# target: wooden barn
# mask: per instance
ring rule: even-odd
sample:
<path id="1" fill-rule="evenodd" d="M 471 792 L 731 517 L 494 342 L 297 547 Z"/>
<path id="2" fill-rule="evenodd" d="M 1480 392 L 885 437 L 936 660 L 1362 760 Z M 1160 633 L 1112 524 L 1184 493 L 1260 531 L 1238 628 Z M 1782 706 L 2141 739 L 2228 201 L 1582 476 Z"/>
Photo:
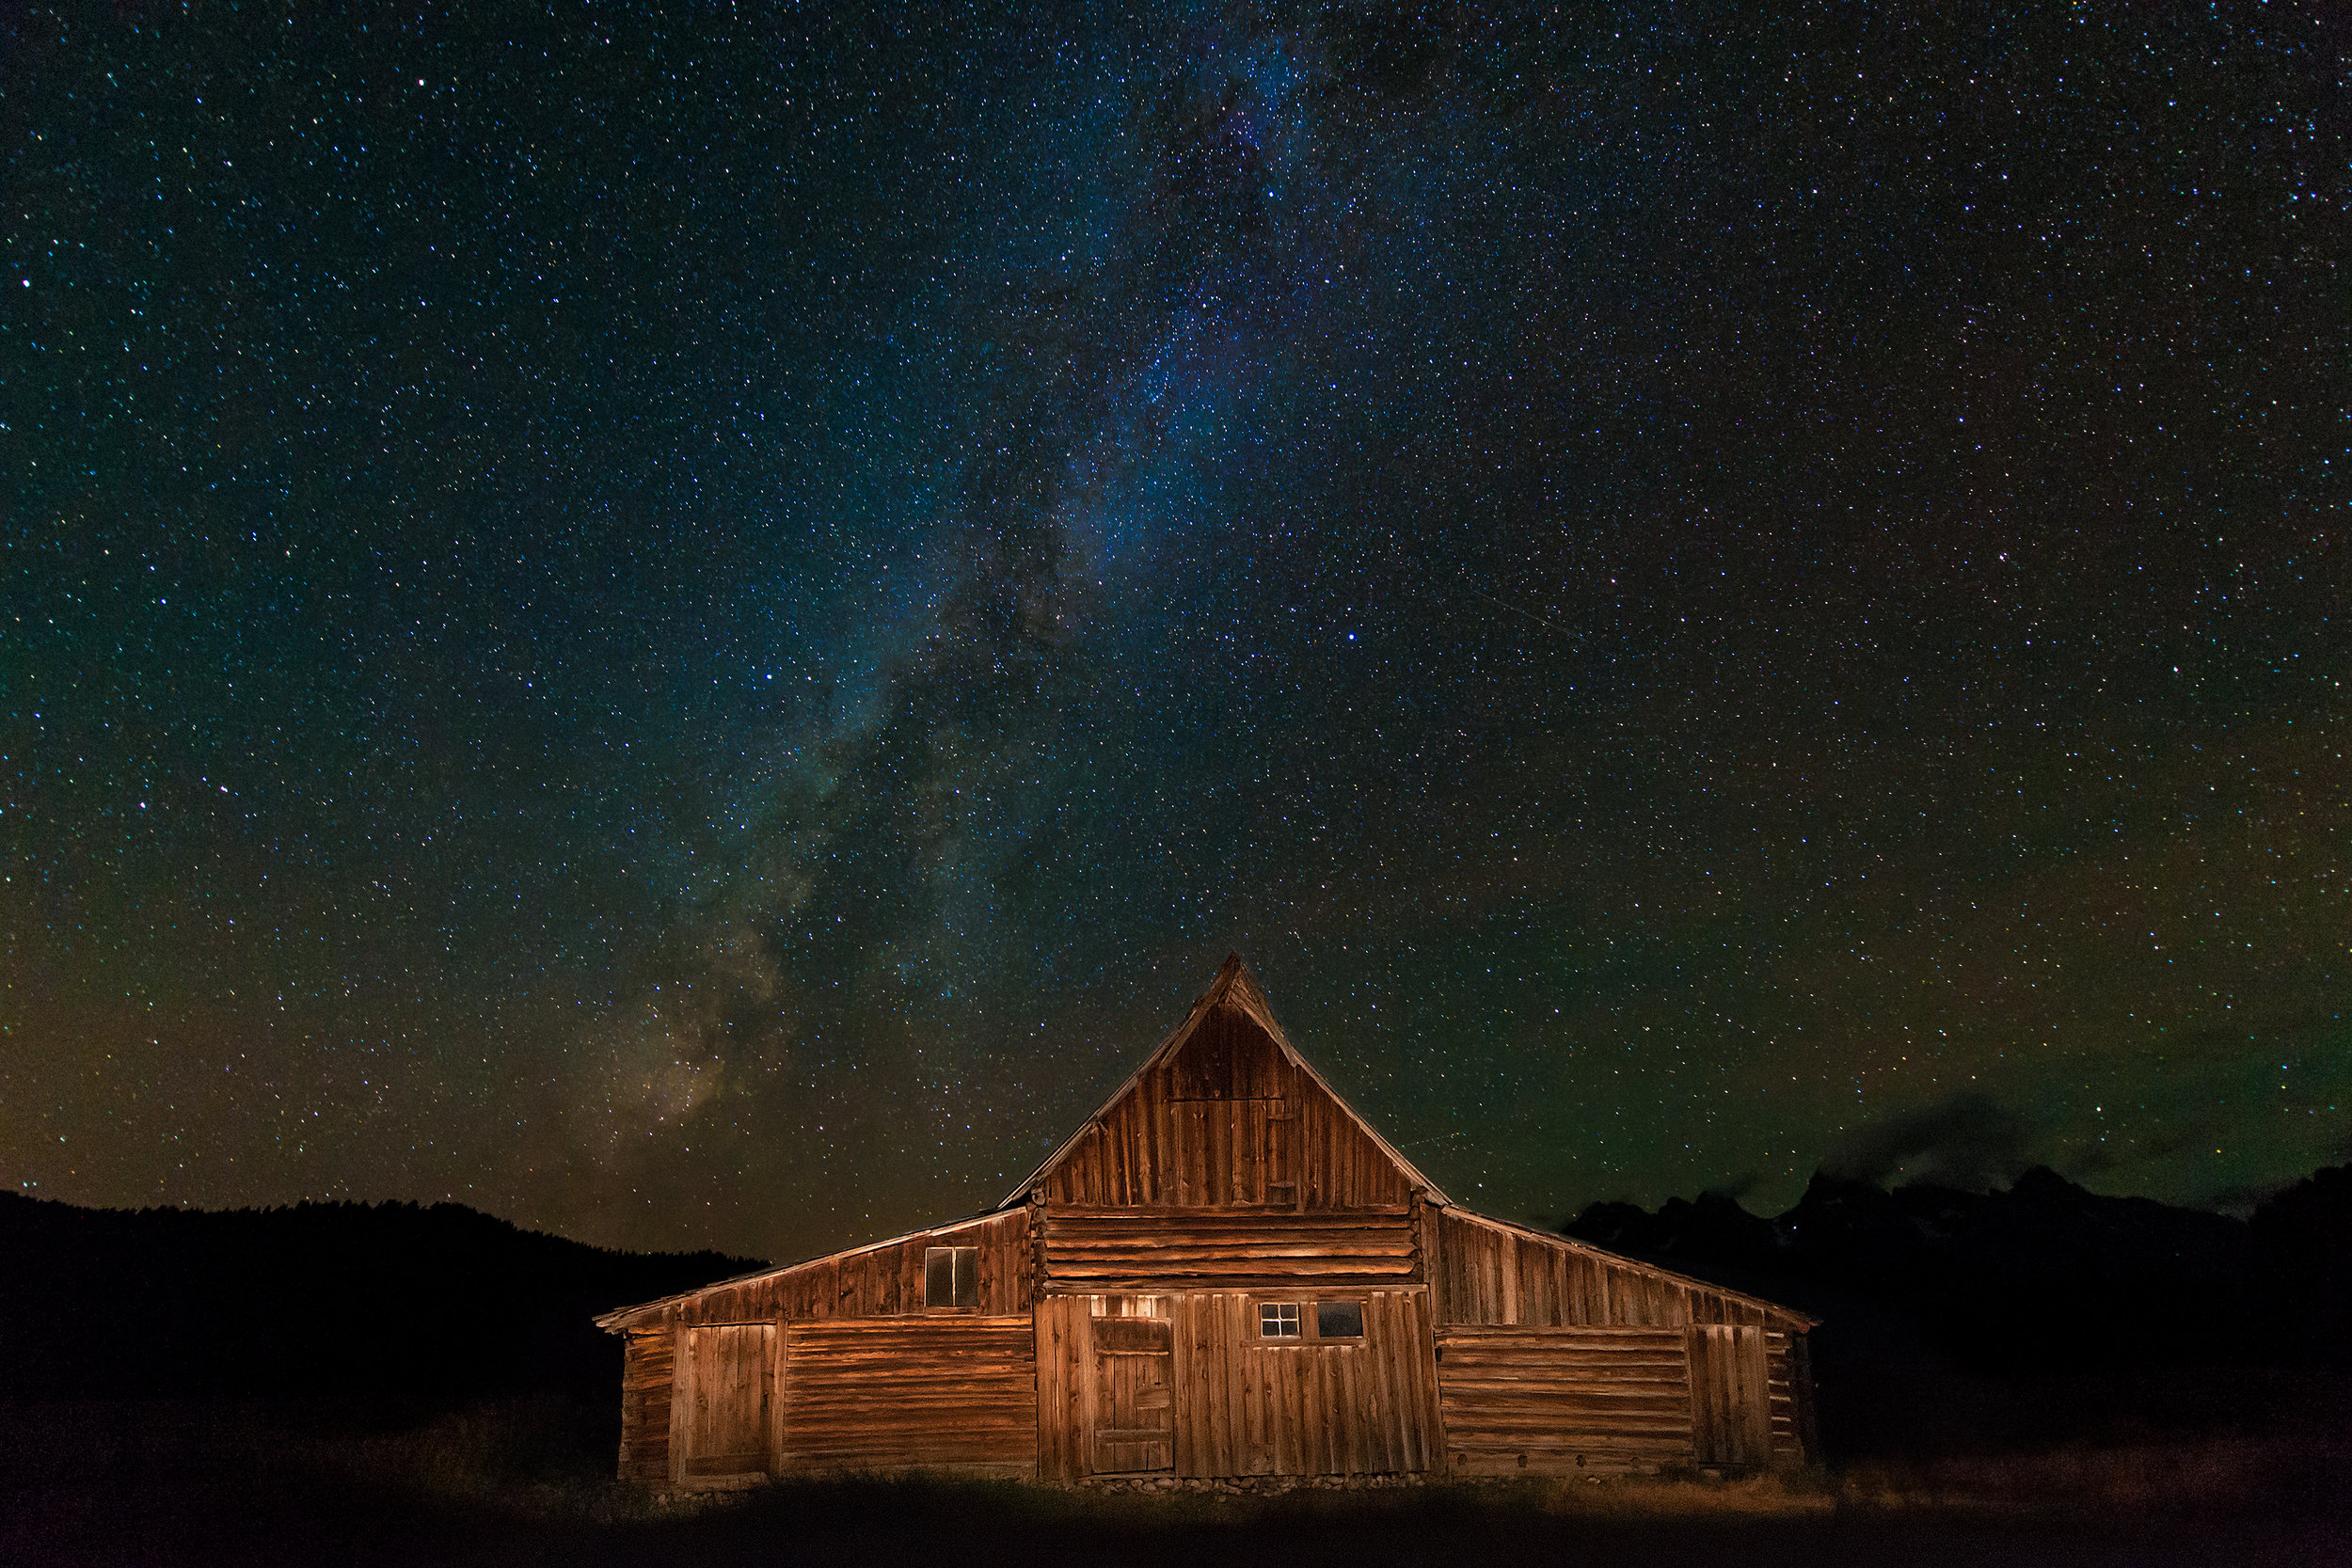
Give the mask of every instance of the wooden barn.
<path id="1" fill-rule="evenodd" d="M 1095 1479 L 1562 1474 L 1800 1462 L 1814 1447 L 1804 1315 L 1456 1206 L 1339 1098 L 1286 1039 L 1248 969 L 1231 958 L 1180 1025 L 1099 1111 L 996 1208 L 978 1216 L 609 1313 L 596 1321 L 626 1339 L 620 1473 L 667 1491 L 725 1487 L 821 1469 L 940 1467 L 1068 1483 Z"/>

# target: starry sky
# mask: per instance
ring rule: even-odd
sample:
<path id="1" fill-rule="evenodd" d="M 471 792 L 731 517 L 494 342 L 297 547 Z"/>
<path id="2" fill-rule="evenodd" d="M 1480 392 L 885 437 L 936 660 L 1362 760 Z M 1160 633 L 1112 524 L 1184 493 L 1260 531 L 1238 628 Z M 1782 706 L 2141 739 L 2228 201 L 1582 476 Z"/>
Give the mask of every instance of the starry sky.
<path id="1" fill-rule="evenodd" d="M 105 1206 L 446 1197 L 601 1243 L 797 1256 L 988 1207 L 1097 1105 L 1237 949 L 1310 1058 L 1458 1201 L 1520 1218 L 1713 1189 L 1776 1209 L 1816 1170 L 1985 1184 L 2042 1161 L 2101 1191 L 2229 1206 L 2352 1152 L 2352 807 L 2345 17 L 2322 4 L 1176 4 L 1119 7 L 119 4 L 0 14 L 0 1183 Z"/>

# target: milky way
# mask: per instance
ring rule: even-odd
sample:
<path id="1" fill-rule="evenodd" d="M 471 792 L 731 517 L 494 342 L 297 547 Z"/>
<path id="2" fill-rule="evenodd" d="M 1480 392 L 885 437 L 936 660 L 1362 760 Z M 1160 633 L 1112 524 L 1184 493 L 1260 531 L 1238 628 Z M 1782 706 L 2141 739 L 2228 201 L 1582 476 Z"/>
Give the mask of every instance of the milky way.
<path id="1" fill-rule="evenodd" d="M 102 1204 L 450 1196 L 594 1241 L 789 1255 L 988 1205 L 1125 1074 L 1232 949 L 1256 965 L 1293 1037 L 1436 1180 L 1486 1209 L 1528 1216 L 1713 1187 L 1785 1203 L 1816 1166 L 1986 1184 L 2043 1161 L 2103 1190 L 2228 1204 L 2344 1155 L 2348 1142 L 2345 439 L 2344 26 L 2320 7 L 1333 6 L 1040 10 L 551 7 L 23 9 L 0 24 L 0 450 L 8 465 L 0 1180 Z"/>

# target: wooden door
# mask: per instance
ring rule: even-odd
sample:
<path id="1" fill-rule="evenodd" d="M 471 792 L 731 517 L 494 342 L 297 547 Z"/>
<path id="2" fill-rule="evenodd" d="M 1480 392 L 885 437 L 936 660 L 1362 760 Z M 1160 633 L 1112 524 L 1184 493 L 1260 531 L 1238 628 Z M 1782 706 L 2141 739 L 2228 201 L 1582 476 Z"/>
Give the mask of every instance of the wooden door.
<path id="1" fill-rule="evenodd" d="M 1757 1326 L 1695 1325 L 1688 1333 L 1693 1452 L 1698 1464 L 1763 1465 L 1771 1460 L 1769 1387 L 1764 1330 Z"/>
<path id="2" fill-rule="evenodd" d="M 675 1478 L 679 1481 L 769 1472 L 776 1441 L 771 1397 L 777 1339 L 775 1323 L 719 1325 L 686 1329 L 681 1399 L 674 1397 Z"/>
<path id="3" fill-rule="evenodd" d="M 1110 1474 L 1164 1471 L 1173 1469 L 1173 1333 L 1168 1319 L 1098 1317 L 1092 1320 L 1095 1370 L 1092 1450 L 1089 1461 L 1092 1474 Z"/>

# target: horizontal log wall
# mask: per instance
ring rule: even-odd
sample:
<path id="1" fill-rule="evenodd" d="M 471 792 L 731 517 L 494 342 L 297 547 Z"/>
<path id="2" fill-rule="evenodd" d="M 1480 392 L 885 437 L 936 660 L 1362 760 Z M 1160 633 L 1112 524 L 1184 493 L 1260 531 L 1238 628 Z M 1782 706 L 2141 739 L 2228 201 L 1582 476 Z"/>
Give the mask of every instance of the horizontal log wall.
<path id="1" fill-rule="evenodd" d="M 1295 1069 L 1261 1024 L 1239 1007 L 1212 1007 L 1182 1047 L 1144 1075 L 1091 1125 L 1041 1185 L 1048 1204 L 1201 1207 L 1258 1205 L 1311 1210 L 1403 1206 L 1410 1196 L 1405 1176 L 1344 1107 L 1309 1075 Z"/>
<path id="2" fill-rule="evenodd" d="M 1431 1429 L 1430 1338 L 1426 1294 L 1419 1290 L 1338 1292 L 1364 1304 L 1364 1337 L 1359 1340 L 1272 1344 L 1258 1336 L 1258 1292 L 1200 1292 L 1175 1298 L 1175 1458 L 1179 1476 L 1205 1478 L 1254 1475 L 1342 1475 L 1414 1472 L 1431 1467 L 1438 1450 Z"/>
<path id="3" fill-rule="evenodd" d="M 1692 1457 L 1692 1434 L 1685 1334 L 1679 1329 L 1454 1326 L 1437 1331 L 1437 1375 L 1450 1467 L 1455 1474 L 1567 1474 L 1652 1469 Z"/>
<path id="4" fill-rule="evenodd" d="M 924 1252 L 933 1245 L 977 1246 L 979 1250 L 978 1312 L 984 1315 L 1026 1312 L 1031 1298 L 1031 1258 L 1025 1212 L 1013 1211 L 898 1239 L 887 1244 L 804 1263 L 734 1284 L 714 1286 L 665 1307 L 663 1316 L 689 1323 L 791 1320 L 861 1319 L 924 1313 Z"/>
<path id="5" fill-rule="evenodd" d="M 1451 1210 L 1429 1212 L 1428 1269 L 1439 1324 L 1683 1327 L 1695 1323 L 1764 1326 L 1772 1315 L 1763 1306 L 1559 1239 L 1543 1238 Z"/>
<path id="6" fill-rule="evenodd" d="M 893 1240 L 887 1244 L 827 1258 L 707 1289 L 632 1314 L 625 1321 L 630 1357 L 624 1392 L 622 1478 L 660 1481 L 672 1476 L 670 1447 L 675 1353 L 671 1345 L 676 1331 L 703 1325 L 891 1318 L 950 1321 L 1018 1314 L 1025 1324 L 1031 1299 L 1034 1254 L 1027 1212 L 1016 1210 Z M 938 1311 L 925 1307 L 924 1252 L 938 1245 L 977 1248 L 977 1309 Z"/>
<path id="7" fill-rule="evenodd" d="M 1037 1386 L 1031 1317 L 1025 1315 L 795 1323 L 787 1327 L 783 1433 L 784 1467 L 787 1469 L 944 1467 L 1025 1477 L 1034 1472 L 1038 1447 Z"/>
<path id="8" fill-rule="evenodd" d="M 622 1431 L 619 1462 L 620 1479 L 659 1482 L 669 1476 L 669 1433 L 675 1336 L 668 1330 L 628 1333 L 625 1338 L 622 1392 Z"/>
<path id="9" fill-rule="evenodd" d="M 1405 1208 L 1300 1212 L 1249 1209 L 1148 1210 L 1048 1205 L 1042 1222 L 1044 1288 L 1050 1292 L 1105 1292 L 1244 1288 L 1315 1283 L 1332 1287 L 1394 1285 L 1410 1281 L 1415 1272 L 1414 1233 Z"/>

